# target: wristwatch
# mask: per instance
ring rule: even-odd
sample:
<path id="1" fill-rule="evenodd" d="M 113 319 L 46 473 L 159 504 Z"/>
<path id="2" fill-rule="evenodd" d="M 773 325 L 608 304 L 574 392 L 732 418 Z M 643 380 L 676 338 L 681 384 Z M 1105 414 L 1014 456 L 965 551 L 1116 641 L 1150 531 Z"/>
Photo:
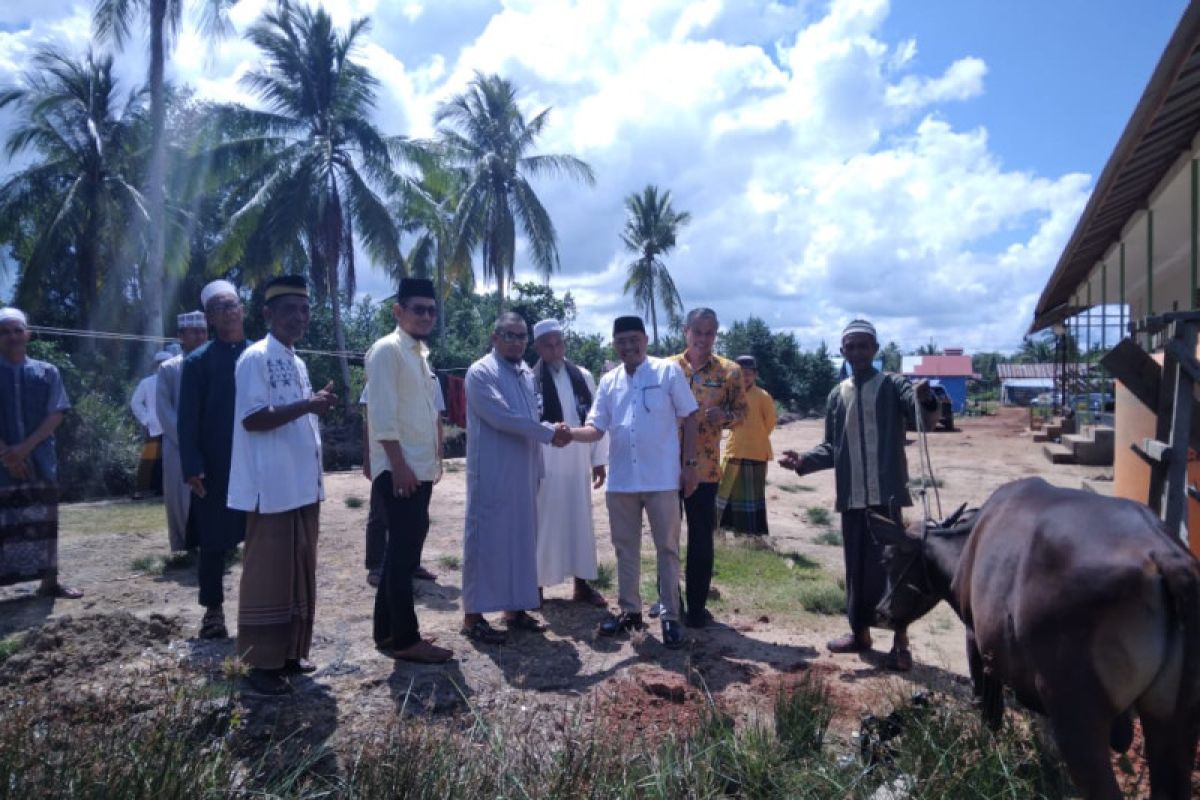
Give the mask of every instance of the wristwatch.
<path id="1" fill-rule="evenodd" d="M 698 459 L 694 458 L 685 460 L 684 465 L 688 467 L 694 467 L 698 466 Z"/>

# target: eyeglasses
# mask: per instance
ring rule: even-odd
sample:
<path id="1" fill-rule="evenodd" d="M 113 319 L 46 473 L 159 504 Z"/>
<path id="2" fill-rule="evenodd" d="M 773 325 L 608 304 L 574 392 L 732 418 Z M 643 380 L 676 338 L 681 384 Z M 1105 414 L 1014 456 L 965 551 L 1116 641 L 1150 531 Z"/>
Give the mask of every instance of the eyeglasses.
<path id="1" fill-rule="evenodd" d="M 527 333 L 516 333 L 509 331 L 503 331 L 499 333 L 499 337 L 504 341 L 510 343 L 523 342 L 527 341 L 528 337 Z"/>
<path id="2" fill-rule="evenodd" d="M 437 306 L 432 304 L 428 305 L 421 304 L 423 305 L 410 305 L 405 307 L 408 312 L 418 316 L 426 316 L 432 318 L 437 316 Z"/>

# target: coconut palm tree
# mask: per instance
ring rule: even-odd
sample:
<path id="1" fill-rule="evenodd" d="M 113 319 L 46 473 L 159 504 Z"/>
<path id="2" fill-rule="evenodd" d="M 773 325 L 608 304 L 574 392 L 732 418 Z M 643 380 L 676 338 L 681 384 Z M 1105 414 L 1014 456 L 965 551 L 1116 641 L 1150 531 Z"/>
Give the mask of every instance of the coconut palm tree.
<path id="1" fill-rule="evenodd" d="M 88 52 L 80 61 L 49 49 L 37 53 L 22 86 L 0 91 L 0 108 L 14 107 L 18 118 L 4 145 L 9 158 L 32 150 L 37 160 L 0 184 L 0 241 L 7 245 L 22 266 L 15 294 L 15 303 L 37 313 L 54 305 L 74 307 L 74 323 L 89 329 L 104 287 L 120 298 L 124 282 L 133 277 L 120 269 L 133 260 L 129 238 L 120 234 L 127 219 L 147 220 L 147 204 L 138 188 L 140 177 L 132 154 L 140 148 L 145 133 L 141 95 L 133 94 L 121 102 L 113 73 L 113 58 Z"/>
<path id="2" fill-rule="evenodd" d="M 439 139 L 450 165 L 465 169 L 467 176 L 456 212 L 454 239 L 456 253 L 460 256 L 481 248 L 483 278 L 496 280 L 499 305 L 503 308 L 506 285 L 513 279 L 518 222 L 529 247 L 534 266 L 545 279 L 559 267 L 556 230 L 549 215 L 528 180 L 543 175 L 567 175 L 593 186 L 595 174 L 583 160 L 571 155 L 528 154 L 548 123 L 550 109 L 544 109 L 527 121 L 517 104 L 517 91 L 513 84 L 497 75 L 487 75 L 477 72 L 466 90 L 439 107 L 435 115 Z"/>
<path id="3" fill-rule="evenodd" d="M 629 264 L 624 292 L 633 294 L 635 302 L 642 311 L 649 314 L 652 326 L 654 346 L 658 347 L 657 304 L 661 305 L 672 325 L 676 325 L 683 310 L 682 300 L 662 258 L 675 247 L 679 228 L 691 221 L 690 212 L 676 212 L 672 205 L 670 191 L 661 192 L 655 185 L 646 185 L 641 194 L 633 193 L 625 198 L 625 207 L 627 215 L 621 238 L 627 250 L 637 254 L 637 258 Z"/>
<path id="4" fill-rule="evenodd" d="M 237 264 L 247 273 L 277 270 L 281 266 L 306 261 L 318 302 L 329 299 L 344 384 L 350 383 L 341 305 L 352 300 L 356 287 L 355 243 L 391 273 L 404 272 L 397 227 L 377 189 L 396 191 L 398 178 L 393 170 L 393 154 L 403 153 L 404 141 L 385 137 L 370 123 L 378 82 L 365 67 L 352 60 L 358 38 L 370 27 L 367 19 L 354 20 L 344 33 L 335 29 L 328 12 L 283 2 L 274 10 L 265 13 L 245 34 L 263 53 L 264 67 L 247 74 L 242 80 L 266 105 L 268 110 L 231 109 L 239 128 L 251 133 L 219 146 L 211 157 L 215 165 L 232 160 L 257 161 L 257 167 L 247 171 L 235 196 L 239 198 L 213 262 L 222 269 Z"/>
<path id="5" fill-rule="evenodd" d="M 136 20 L 144 15 L 147 26 L 150 56 L 148 72 L 150 141 L 144 188 L 148 218 L 145 232 L 148 245 L 142 290 L 146 335 L 158 337 L 163 334 L 163 293 L 165 273 L 167 228 L 166 221 L 167 143 L 164 135 L 166 114 L 165 67 L 167 53 L 177 38 L 183 14 L 183 0 L 96 0 L 93 15 L 93 31 L 98 42 L 113 44 L 119 50 L 129 41 Z M 236 0 L 200 0 L 202 32 L 209 38 L 218 38 L 229 29 L 225 12 Z"/>

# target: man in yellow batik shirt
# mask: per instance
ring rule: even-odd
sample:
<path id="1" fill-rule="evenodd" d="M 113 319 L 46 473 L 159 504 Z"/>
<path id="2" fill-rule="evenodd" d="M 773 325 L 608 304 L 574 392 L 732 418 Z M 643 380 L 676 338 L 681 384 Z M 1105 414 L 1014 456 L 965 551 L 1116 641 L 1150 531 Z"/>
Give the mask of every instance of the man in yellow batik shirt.
<path id="1" fill-rule="evenodd" d="M 742 424 L 735 428 L 726 444 L 724 468 L 716 499 L 716 511 L 722 528 L 729 528 L 739 533 L 764 536 L 768 532 L 765 497 L 765 481 L 768 463 L 773 459 L 770 436 L 776 424 L 776 415 L 774 401 L 770 394 L 756 385 L 758 367 L 755 357 L 743 354 L 734 360 L 740 368 L 747 405 L 747 414 Z"/>
<path id="2" fill-rule="evenodd" d="M 688 627 L 699 628 L 706 626 L 713 618 L 706 608 L 713 570 L 714 556 L 713 534 L 716 520 L 715 501 L 721 474 L 721 439 L 723 430 L 739 425 L 746 416 L 746 402 L 739 368 L 735 363 L 716 354 L 714 350 L 719 323 L 715 311 L 709 308 L 698 308 L 688 312 L 685 323 L 686 351 L 671 359 L 680 366 L 698 404 L 700 416 L 696 465 L 699 479 L 697 490 L 681 500 L 686 518 L 688 532 L 685 574 L 686 588 L 686 610 L 684 621 Z"/>

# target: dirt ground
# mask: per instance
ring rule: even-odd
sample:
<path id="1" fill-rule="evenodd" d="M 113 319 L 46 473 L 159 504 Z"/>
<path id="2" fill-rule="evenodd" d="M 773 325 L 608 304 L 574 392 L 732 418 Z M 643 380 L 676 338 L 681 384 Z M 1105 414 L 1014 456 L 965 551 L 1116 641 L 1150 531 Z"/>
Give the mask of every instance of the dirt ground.
<path id="1" fill-rule="evenodd" d="M 518 634 L 504 647 L 476 645 L 460 635 L 460 558 L 465 486 L 461 459 L 435 488 L 424 563 L 439 575 L 436 583 L 418 582 L 418 612 L 424 633 L 456 652 L 454 663 L 431 667 L 395 662 L 375 652 L 371 639 L 372 589 L 366 584 L 363 557 L 368 483 L 359 472 L 329 473 L 321 516 L 317 617 L 312 660 L 321 668 L 284 700 L 258 701 L 260 723 L 298 716 L 334 745 L 394 714 L 442 714 L 471 707 L 479 713 L 501 713 L 511 721 L 549 719 L 584 704 L 639 729 L 686 717 L 686 698 L 707 693 L 731 708 L 761 702 L 767 687 L 801 670 L 815 669 L 829 677 L 842 713 L 835 725 L 851 728 L 858 715 L 904 693 L 927 687 L 966 695 L 962 626 L 944 605 L 911 630 L 916 669 L 901 678 L 880 669 L 892 635 L 879 631 L 873 654 L 829 655 L 823 642 L 845 630 L 844 619 L 798 613 L 794 619 L 768 618 L 744 608 L 721 616 L 722 626 L 688 633 L 688 646 L 674 653 L 661 647 L 657 625 L 647 637 L 613 641 L 593 636 L 602 611 L 569 602 L 570 586 L 549 587 L 541 615 L 550 627 L 544 635 Z M 48 624 L 34 645 L 16 653 L 0 671 L 0 684 L 16 682 L 34 689 L 59 675 L 117 680 L 137 665 L 169 676 L 181 664 L 216 676 L 233 650 L 232 640 L 211 642 L 195 639 L 199 618 L 193 569 L 169 570 L 159 577 L 134 570 L 135 559 L 166 554 L 165 526 L 136 532 L 97 529 L 95 520 L 108 519 L 114 503 L 64 506 L 60 557 L 63 580 L 86 591 L 83 601 L 35 598 L 32 584 L 0 589 L 0 637 Z M 1010 410 L 993 417 L 960 420 L 959 431 L 930 434 L 929 446 L 945 512 L 966 501 L 976 506 L 1004 482 L 1034 474 L 1071 487 L 1108 470 L 1050 464 L 1023 434 L 1025 414 Z M 833 478 L 830 472 L 798 478 L 775 467 L 768 477 L 770 544 L 775 550 L 806 555 L 840 575 L 841 549 L 812 541 L 823 529 L 807 521 L 807 507 L 833 508 Z M 810 419 L 785 426 L 773 435 L 774 450 L 807 448 L 820 440 L 822 422 Z M 602 496 L 596 494 L 594 508 L 600 562 L 615 563 Z M 226 580 L 231 629 L 236 621 L 239 567 L 234 564 Z M 912 474 L 919 474 L 915 434 L 908 453 Z M 718 560 L 714 585 L 728 596 Z"/>

